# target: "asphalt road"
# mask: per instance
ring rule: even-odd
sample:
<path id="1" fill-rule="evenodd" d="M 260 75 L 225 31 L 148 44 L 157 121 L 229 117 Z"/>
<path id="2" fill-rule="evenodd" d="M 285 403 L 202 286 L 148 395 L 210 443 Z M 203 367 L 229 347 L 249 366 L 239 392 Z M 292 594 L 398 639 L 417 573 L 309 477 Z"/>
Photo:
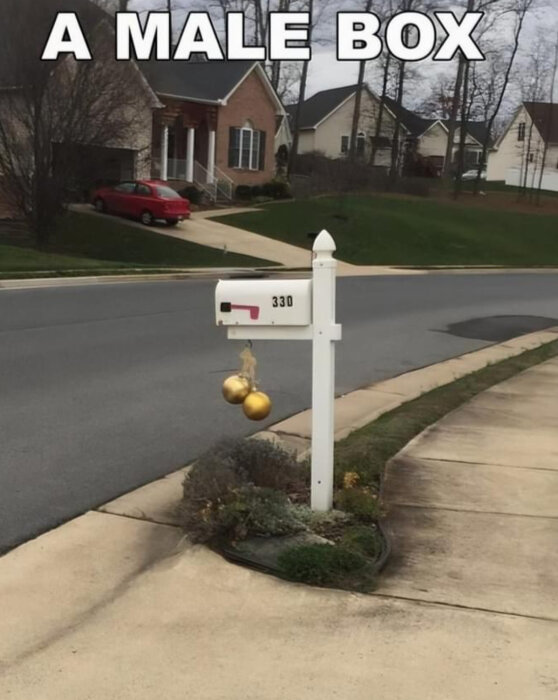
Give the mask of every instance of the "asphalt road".
<path id="1" fill-rule="evenodd" d="M 224 331 L 213 326 L 213 282 L 192 280 L 29 290 L 0 290 L 0 552 L 5 550 L 76 515 L 184 465 L 220 436 L 247 434 L 262 426 L 247 422 L 239 408 L 225 404 L 219 391 L 223 378 L 237 367 L 242 343 L 227 342 Z M 496 315 L 558 316 L 558 274 L 506 274 L 498 275 L 437 275 L 340 279 L 338 287 L 338 318 L 345 330 L 337 355 L 337 393 L 343 393 L 377 380 L 487 345 L 500 337 L 530 330 L 521 319 L 503 319 L 500 324 L 464 322 Z M 255 344 L 262 386 L 272 397 L 275 406 L 269 424 L 310 405 L 310 343 L 285 341 Z M 551 323 L 534 321 L 533 327 Z"/>

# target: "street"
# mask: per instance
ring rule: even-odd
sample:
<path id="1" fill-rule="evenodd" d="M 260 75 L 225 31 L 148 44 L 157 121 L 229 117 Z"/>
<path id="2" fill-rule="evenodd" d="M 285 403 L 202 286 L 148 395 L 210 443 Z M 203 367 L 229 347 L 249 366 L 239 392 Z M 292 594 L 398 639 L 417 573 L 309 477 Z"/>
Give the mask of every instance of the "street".
<path id="1" fill-rule="evenodd" d="M 214 326 L 213 281 L 179 281 L 0 291 L 0 552 L 104 502 L 186 464 L 219 437 L 248 434 L 265 425 L 247 422 L 239 409 L 226 404 L 221 397 L 221 383 L 226 376 L 237 369 L 243 344 L 227 341 L 225 331 Z M 448 333 L 448 325 L 485 317 L 518 315 L 554 318 L 558 315 L 558 274 L 474 274 L 349 278 L 339 279 L 337 313 L 345 341 L 338 345 L 336 392 L 340 393 L 495 342 L 481 324 L 465 331 L 471 338 Z M 262 387 L 275 404 L 268 425 L 310 405 L 310 344 L 281 342 L 254 344 Z M 532 329 L 514 326 L 510 336 Z"/>

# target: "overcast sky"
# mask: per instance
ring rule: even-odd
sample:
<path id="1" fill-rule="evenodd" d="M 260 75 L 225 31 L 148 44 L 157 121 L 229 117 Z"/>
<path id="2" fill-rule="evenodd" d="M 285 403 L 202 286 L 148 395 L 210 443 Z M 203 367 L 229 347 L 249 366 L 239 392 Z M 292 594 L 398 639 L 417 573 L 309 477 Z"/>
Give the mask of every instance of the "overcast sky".
<path id="1" fill-rule="evenodd" d="M 357 79 L 358 64 L 351 62 L 338 62 L 336 58 L 334 20 L 329 25 L 321 26 L 319 34 L 326 40 L 330 40 L 329 44 L 313 45 L 313 59 L 310 65 L 307 92 L 309 96 L 320 90 L 354 83 Z M 522 43 L 522 51 L 525 56 L 540 39 L 541 32 L 546 31 L 552 26 L 558 34 L 558 0 L 536 0 L 541 4 L 541 8 L 529 18 L 523 34 Z M 449 71 L 452 75 L 456 68 L 451 64 L 434 64 L 429 60 L 417 66 L 416 76 L 407 87 L 406 100 L 410 103 L 420 101 L 436 76 Z M 148 9 L 162 9 L 166 4 L 166 0 L 131 0 L 130 9 L 140 11 Z M 211 5 L 203 0 L 173 0 L 175 5 L 193 9 L 211 9 Z M 344 0 L 333 0 L 335 10 L 339 9 L 360 11 L 364 3 L 360 1 Z M 379 77 L 380 68 L 378 62 L 370 61 L 368 65 L 366 79 L 373 85 Z M 184 13 L 175 12 L 175 25 L 184 20 Z M 440 0 L 440 7 L 444 9 L 448 8 L 448 0 Z M 502 23 L 499 28 L 500 36 L 506 28 Z M 543 10 L 542 4 L 547 4 Z"/>

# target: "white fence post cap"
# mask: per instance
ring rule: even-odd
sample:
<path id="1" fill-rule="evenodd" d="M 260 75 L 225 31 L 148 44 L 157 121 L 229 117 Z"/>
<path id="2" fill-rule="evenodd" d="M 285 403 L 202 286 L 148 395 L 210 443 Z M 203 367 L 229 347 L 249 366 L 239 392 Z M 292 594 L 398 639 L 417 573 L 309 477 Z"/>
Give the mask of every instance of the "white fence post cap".
<path id="1" fill-rule="evenodd" d="M 313 247 L 313 251 L 317 253 L 320 252 L 333 252 L 337 249 L 334 241 L 332 237 L 327 230 L 323 229 L 320 233 L 315 239 Z"/>

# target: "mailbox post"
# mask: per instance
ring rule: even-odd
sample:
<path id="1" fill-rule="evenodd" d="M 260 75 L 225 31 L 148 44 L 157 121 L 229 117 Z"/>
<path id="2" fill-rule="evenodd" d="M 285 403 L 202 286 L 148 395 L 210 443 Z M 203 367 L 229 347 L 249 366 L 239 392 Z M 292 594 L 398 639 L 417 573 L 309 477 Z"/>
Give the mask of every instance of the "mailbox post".
<path id="1" fill-rule="evenodd" d="M 335 322 L 335 295 L 337 262 L 332 255 L 336 248 L 333 238 L 325 229 L 316 237 L 313 247 L 313 280 L 244 280 L 220 281 L 217 286 L 215 299 L 217 324 L 227 326 L 228 339 L 247 340 L 313 340 L 312 360 L 312 452 L 311 507 L 317 511 L 326 511 L 332 508 L 333 492 L 335 354 L 334 342 L 341 340 L 341 326 Z"/>
<path id="2" fill-rule="evenodd" d="M 324 230 L 314 241 L 313 278 L 313 299 L 312 304 L 313 336 L 312 365 L 313 369 L 312 394 L 312 436 L 311 459 L 311 508 L 317 511 L 326 511 L 332 508 L 333 493 L 334 433 L 335 348 L 334 341 L 340 338 L 340 327 L 335 325 L 336 262 L 332 254 L 336 249 L 333 238 Z"/>

